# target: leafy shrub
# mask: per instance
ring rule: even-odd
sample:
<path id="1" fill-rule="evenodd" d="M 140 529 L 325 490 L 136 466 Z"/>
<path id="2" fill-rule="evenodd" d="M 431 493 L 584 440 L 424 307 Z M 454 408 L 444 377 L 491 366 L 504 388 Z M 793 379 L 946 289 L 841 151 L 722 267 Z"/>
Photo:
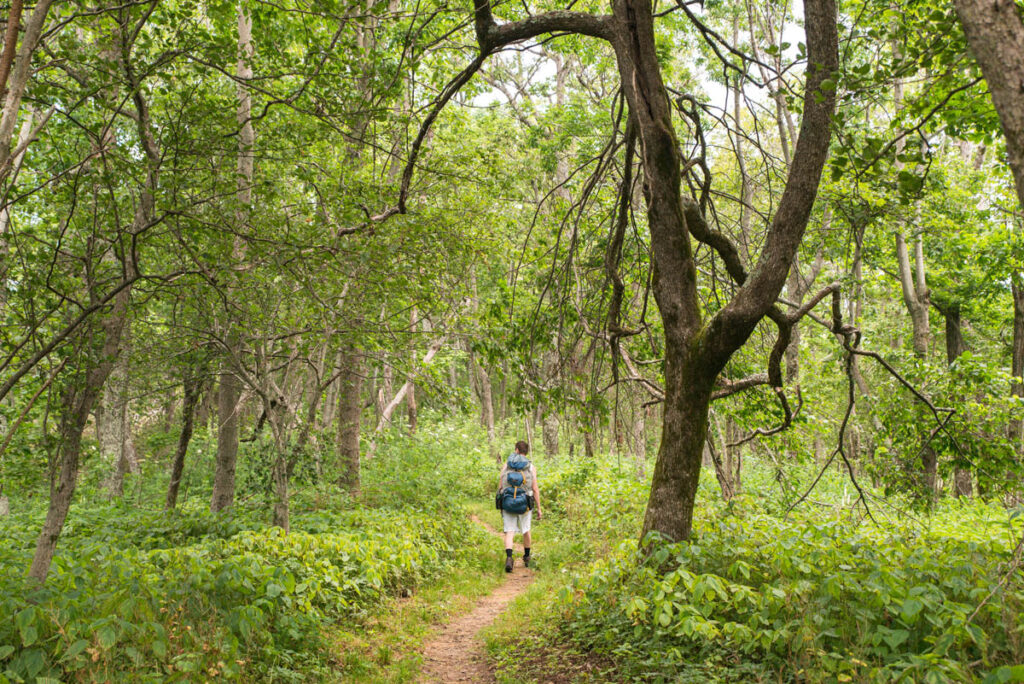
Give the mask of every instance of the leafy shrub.
<path id="1" fill-rule="evenodd" d="M 1021 681 L 1024 671 L 1014 665 L 1024 660 L 1024 581 L 1018 572 L 1007 574 L 1016 537 L 1002 509 L 980 503 L 949 503 L 924 527 L 907 520 L 878 528 L 814 510 L 786 518 L 759 513 L 747 505 L 725 515 L 725 505 L 704 499 L 691 542 L 676 544 L 655 541 L 650 556 L 641 559 L 634 543 L 625 543 L 564 591 L 557 602 L 564 632 L 584 647 L 612 654 L 627 672 L 644 679 L 654 673 L 698 680 L 717 678 L 810 681 L 959 681 L 987 675 L 994 681 Z"/>
<path id="2" fill-rule="evenodd" d="M 462 559 L 466 541 L 484 535 L 458 508 L 459 493 L 476 485 L 466 472 L 489 473 L 486 462 L 478 463 L 480 452 L 429 448 L 438 428 L 428 426 L 406 454 L 400 441 L 391 441 L 367 467 L 364 482 L 377 489 L 372 498 L 380 507 L 361 506 L 331 488 L 299 490 L 294 498 L 290 533 L 267 527 L 263 502 L 241 500 L 229 511 L 212 515 L 198 499 L 171 513 L 136 508 L 127 503 L 92 503 L 86 490 L 72 508 L 46 585 L 27 589 L 24 577 L 45 512 L 40 498 L 31 509 L 22 506 L 0 521 L 0 533 L 8 543 L 0 546 L 0 638 L 0 682 L 68 681 L 166 681 L 173 678 L 300 681 L 329 676 L 330 666 L 321 634 L 333 622 L 365 619 L 383 598 L 402 594 L 447 572 Z"/>
<path id="3" fill-rule="evenodd" d="M 469 418 L 460 424 L 454 421 L 443 422 L 423 419 L 415 435 L 409 436 L 397 429 L 381 434 L 377 453 L 363 476 L 363 498 L 369 505 L 396 507 L 407 506 L 423 510 L 443 510 L 451 501 L 486 498 L 496 485 L 497 469 L 489 461 L 486 437 L 481 428 Z"/>

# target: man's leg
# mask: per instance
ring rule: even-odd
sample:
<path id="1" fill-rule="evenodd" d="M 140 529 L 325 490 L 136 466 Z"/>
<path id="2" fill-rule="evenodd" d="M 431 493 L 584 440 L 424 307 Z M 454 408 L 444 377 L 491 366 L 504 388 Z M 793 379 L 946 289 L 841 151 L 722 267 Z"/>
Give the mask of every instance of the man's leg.
<path id="1" fill-rule="evenodd" d="M 515 531 L 504 531 L 504 543 L 506 556 L 505 567 L 505 572 L 511 572 L 514 564 L 513 553 L 513 542 Z"/>

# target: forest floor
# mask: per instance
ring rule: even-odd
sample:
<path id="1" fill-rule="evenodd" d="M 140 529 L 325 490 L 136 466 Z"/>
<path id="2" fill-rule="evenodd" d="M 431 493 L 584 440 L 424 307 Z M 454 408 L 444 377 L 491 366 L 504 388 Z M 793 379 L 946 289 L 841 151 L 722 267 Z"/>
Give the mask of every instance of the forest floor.
<path id="1" fill-rule="evenodd" d="M 521 594 L 534 579 L 533 572 L 522 565 L 523 547 L 517 542 L 514 553 L 516 564 L 513 572 L 507 575 L 505 581 L 489 594 L 481 599 L 472 610 L 443 626 L 436 636 L 424 645 L 420 682 L 470 682 L 474 683 L 493 682 L 495 678 L 489 667 L 481 632 L 493 623 L 513 599 Z M 472 521 L 483 527 L 495 538 L 501 539 L 501 534 L 474 514 Z"/>

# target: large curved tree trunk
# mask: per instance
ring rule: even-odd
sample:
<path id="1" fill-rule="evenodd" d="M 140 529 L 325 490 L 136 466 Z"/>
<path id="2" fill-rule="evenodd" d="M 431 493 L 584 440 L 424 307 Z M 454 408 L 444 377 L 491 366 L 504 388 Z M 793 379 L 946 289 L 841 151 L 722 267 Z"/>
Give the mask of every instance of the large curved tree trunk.
<path id="1" fill-rule="evenodd" d="M 654 38 L 652 5 L 648 0 L 616 0 L 613 6 L 612 35 L 621 81 L 631 114 L 635 116 L 640 143 L 651 244 L 654 294 L 662 317 L 666 340 L 664 420 L 660 445 L 642 535 L 655 532 L 674 540 L 687 539 L 691 533 L 694 506 L 708 424 L 708 411 L 715 380 L 733 353 L 744 344 L 758 323 L 774 305 L 790 271 L 812 207 L 829 146 L 834 93 L 820 87 L 838 66 L 836 10 L 833 0 L 807 0 L 805 10 L 809 67 L 804 102 L 804 115 L 787 183 L 757 264 L 749 278 L 743 270 L 734 247 L 722 245 L 726 238 L 710 231 L 698 206 L 685 206 L 681 193 L 681 159 L 672 121 L 671 105 L 662 80 Z M 696 286 L 696 267 L 690 244 L 690 235 L 713 244 L 726 261 L 732 277 L 742 283 L 739 293 L 705 326 Z M 773 384 L 782 387 L 779 373 Z"/>

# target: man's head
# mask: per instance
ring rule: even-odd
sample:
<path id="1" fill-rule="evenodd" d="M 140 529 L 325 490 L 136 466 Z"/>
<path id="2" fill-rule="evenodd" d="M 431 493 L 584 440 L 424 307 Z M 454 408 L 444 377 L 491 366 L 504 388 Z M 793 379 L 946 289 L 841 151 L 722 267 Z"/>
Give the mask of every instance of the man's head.
<path id="1" fill-rule="evenodd" d="M 515 447 L 516 452 L 522 455 L 527 455 L 529 451 L 529 445 L 524 441 L 521 440 L 516 442 Z"/>

